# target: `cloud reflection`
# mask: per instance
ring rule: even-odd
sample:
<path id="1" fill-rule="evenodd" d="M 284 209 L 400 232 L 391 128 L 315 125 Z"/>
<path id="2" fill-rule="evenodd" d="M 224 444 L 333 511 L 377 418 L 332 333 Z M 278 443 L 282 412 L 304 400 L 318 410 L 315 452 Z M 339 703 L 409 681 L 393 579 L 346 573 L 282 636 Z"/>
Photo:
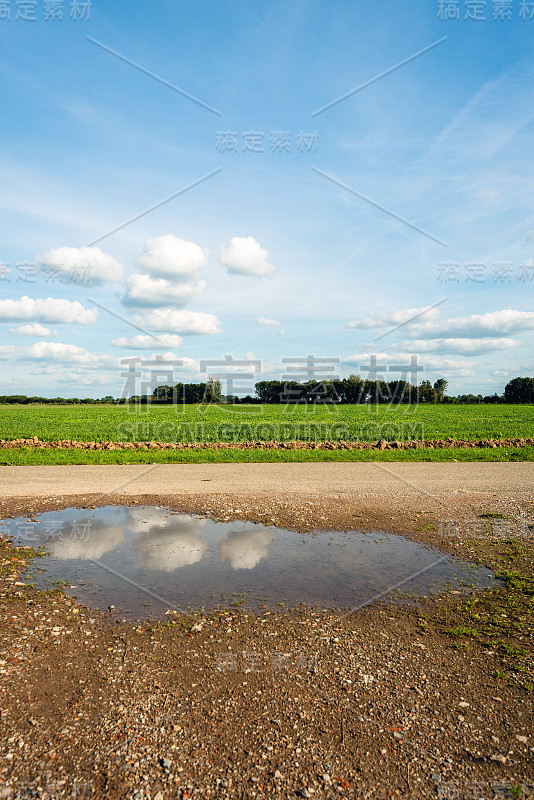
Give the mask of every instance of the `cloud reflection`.
<path id="1" fill-rule="evenodd" d="M 253 569 L 262 559 L 268 555 L 268 545 L 277 539 L 277 535 L 264 531 L 243 531 L 241 532 L 231 532 L 226 539 L 219 544 L 219 554 L 221 561 L 229 561 L 231 565 L 234 569 Z"/>
<path id="2" fill-rule="evenodd" d="M 61 533 L 53 537 L 43 536 L 43 545 L 52 555 L 61 560 L 84 560 L 99 559 L 105 554 L 110 552 L 123 543 L 124 539 L 124 529 L 122 525 L 110 525 L 102 521 L 92 520 L 77 521 L 63 527 Z"/>
<path id="3" fill-rule="evenodd" d="M 134 545 L 144 564 L 148 568 L 169 572 L 200 562 L 210 548 L 203 532 L 205 521 L 191 516 L 169 514 L 165 509 L 156 509 L 149 511 L 133 510 L 128 512 L 128 526 L 132 532 L 138 535 Z"/>

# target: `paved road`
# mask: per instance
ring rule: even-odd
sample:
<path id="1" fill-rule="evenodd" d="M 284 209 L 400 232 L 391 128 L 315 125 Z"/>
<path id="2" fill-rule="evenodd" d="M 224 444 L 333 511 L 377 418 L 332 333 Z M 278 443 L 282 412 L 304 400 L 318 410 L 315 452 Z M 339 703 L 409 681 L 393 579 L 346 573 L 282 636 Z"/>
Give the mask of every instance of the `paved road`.
<path id="1" fill-rule="evenodd" d="M 260 463 L 213 464 L 105 465 L 73 466 L 0 467 L 0 498 L 23 497 L 47 497 L 101 493 L 135 496 L 147 494 L 165 495 L 226 493 L 237 494 L 277 494 L 292 493 L 322 495 L 341 493 L 370 494 L 451 492 L 461 490 L 469 491 L 524 494 L 534 491 L 534 463 L 489 462 L 483 463 L 330 463 L 299 463 L 266 464 Z"/>

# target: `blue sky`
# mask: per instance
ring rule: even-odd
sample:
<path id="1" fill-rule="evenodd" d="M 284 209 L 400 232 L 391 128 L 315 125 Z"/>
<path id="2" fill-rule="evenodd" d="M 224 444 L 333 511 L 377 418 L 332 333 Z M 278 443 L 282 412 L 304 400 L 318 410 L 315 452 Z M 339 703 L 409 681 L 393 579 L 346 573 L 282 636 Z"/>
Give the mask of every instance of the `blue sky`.
<path id="1" fill-rule="evenodd" d="M 204 380 L 207 373 L 199 362 L 231 357 L 261 361 L 261 378 L 280 378 L 287 369 L 281 358 L 327 357 L 338 375 L 362 374 L 373 353 L 386 368 L 415 354 L 428 379 L 447 378 L 450 392 L 500 393 L 510 376 L 534 374 L 534 283 L 533 152 L 534 2 L 445 2 L 415 1 L 371 3 L 281 2 L 131 2 L 63 4 L 63 19 L 44 19 L 57 0 L 0 2 L 2 124 L 0 128 L 0 351 L 0 392 L 71 396 L 121 395 L 124 383 L 122 359 L 162 357 L 173 365 L 175 380 Z M 192 184 L 196 185 L 114 233 L 109 232 Z M 313 113 L 369 81 L 374 82 L 321 113 Z M 486 20 L 466 19 L 476 5 Z M 378 80 L 372 80 L 404 60 L 408 62 Z"/>

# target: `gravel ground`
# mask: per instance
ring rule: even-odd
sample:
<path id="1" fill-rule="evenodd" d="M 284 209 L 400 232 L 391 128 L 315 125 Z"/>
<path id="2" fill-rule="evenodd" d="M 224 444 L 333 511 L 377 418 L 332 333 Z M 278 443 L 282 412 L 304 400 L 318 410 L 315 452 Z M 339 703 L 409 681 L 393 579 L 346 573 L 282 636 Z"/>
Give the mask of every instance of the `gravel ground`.
<path id="1" fill-rule="evenodd" d="M 278 614 L 252 614 L 237 607 L 197 616 L 166 615 L 160 620 L 133 625 L 76 604 L 61 592 L 41 593 L 25 585 L 21 573 L 29 552 L 1 541 L 0 598 L 2 613 L 0 636 L 0 798 L 13 798 L 233 798 L 478 798 L 534 796 L 532 681 L 533 665 L 532 575 L 534 495 L 523 490 L 419 492 L 403 491 L 330 494 L 325 500 L 314 494 L 218 494 L 106 496 L 5 497 L 0 512 L 3 519 L 72 505 L 155 504 L 223 520 L 245 519 L 300 530 L 389 530 L 510 573 L 506 587 L 468 598 L 454 593 L 409 605 L 381 603 L 354 610 L 319 612 L 302 608 Z"/>

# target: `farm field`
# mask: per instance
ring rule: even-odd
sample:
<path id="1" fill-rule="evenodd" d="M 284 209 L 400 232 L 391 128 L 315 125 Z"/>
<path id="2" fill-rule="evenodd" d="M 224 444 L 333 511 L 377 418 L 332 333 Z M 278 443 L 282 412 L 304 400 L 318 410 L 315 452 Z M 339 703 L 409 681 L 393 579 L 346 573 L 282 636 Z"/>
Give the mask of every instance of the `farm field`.
<path id="1" fill-rule="evenodd" d="M 534 436 L 534 405 L 474 405 L 366 406 L 359 405 L 328 407 L 269 405 L 227 406 L 223 405 L 130 407 L 110 405 L 69 406 L 37 405 L 1 405 L 0 410 L 0 439 L 29 438 L 35 436 L 44 441 L 72 439 L 82 441 L 237 442 L 255 440 L 271 440 L 286 441 L 297 439 L 318 441 L 343 439 L 370 442 L 383 438 L 390 440 L 438 439 L 527 438 Z"/>
<path id="2" fill-rule="evenodd" d="M 37 437 L 43 441 L 71 440 L 104 442 L 147 441 L 176 442 L 235 442 L 277 440 L 336 441 L 341 439 L 373 443 L 381 438 L 403 441 L 418 439 L 453 439 L 529 438 L 534 436 L 534 407 L 530 405 L 436 405 L 384 407 L 340 406 L 336 408 L 304 406 L 159 406 L 139 408 L 109 405 L 80 406 L 2 405 L 0 409 L 0 440 Z M 395 451 L 272 451 L 250 450 L 212 451 L 208 450 L 135 452 L 103 452 L 30 449 L 1 450 L 0 464 L 113 463 L 280 461 L 376 460 L 415 461 L 533 460 L 533 447 L 507 449 Z"/>

